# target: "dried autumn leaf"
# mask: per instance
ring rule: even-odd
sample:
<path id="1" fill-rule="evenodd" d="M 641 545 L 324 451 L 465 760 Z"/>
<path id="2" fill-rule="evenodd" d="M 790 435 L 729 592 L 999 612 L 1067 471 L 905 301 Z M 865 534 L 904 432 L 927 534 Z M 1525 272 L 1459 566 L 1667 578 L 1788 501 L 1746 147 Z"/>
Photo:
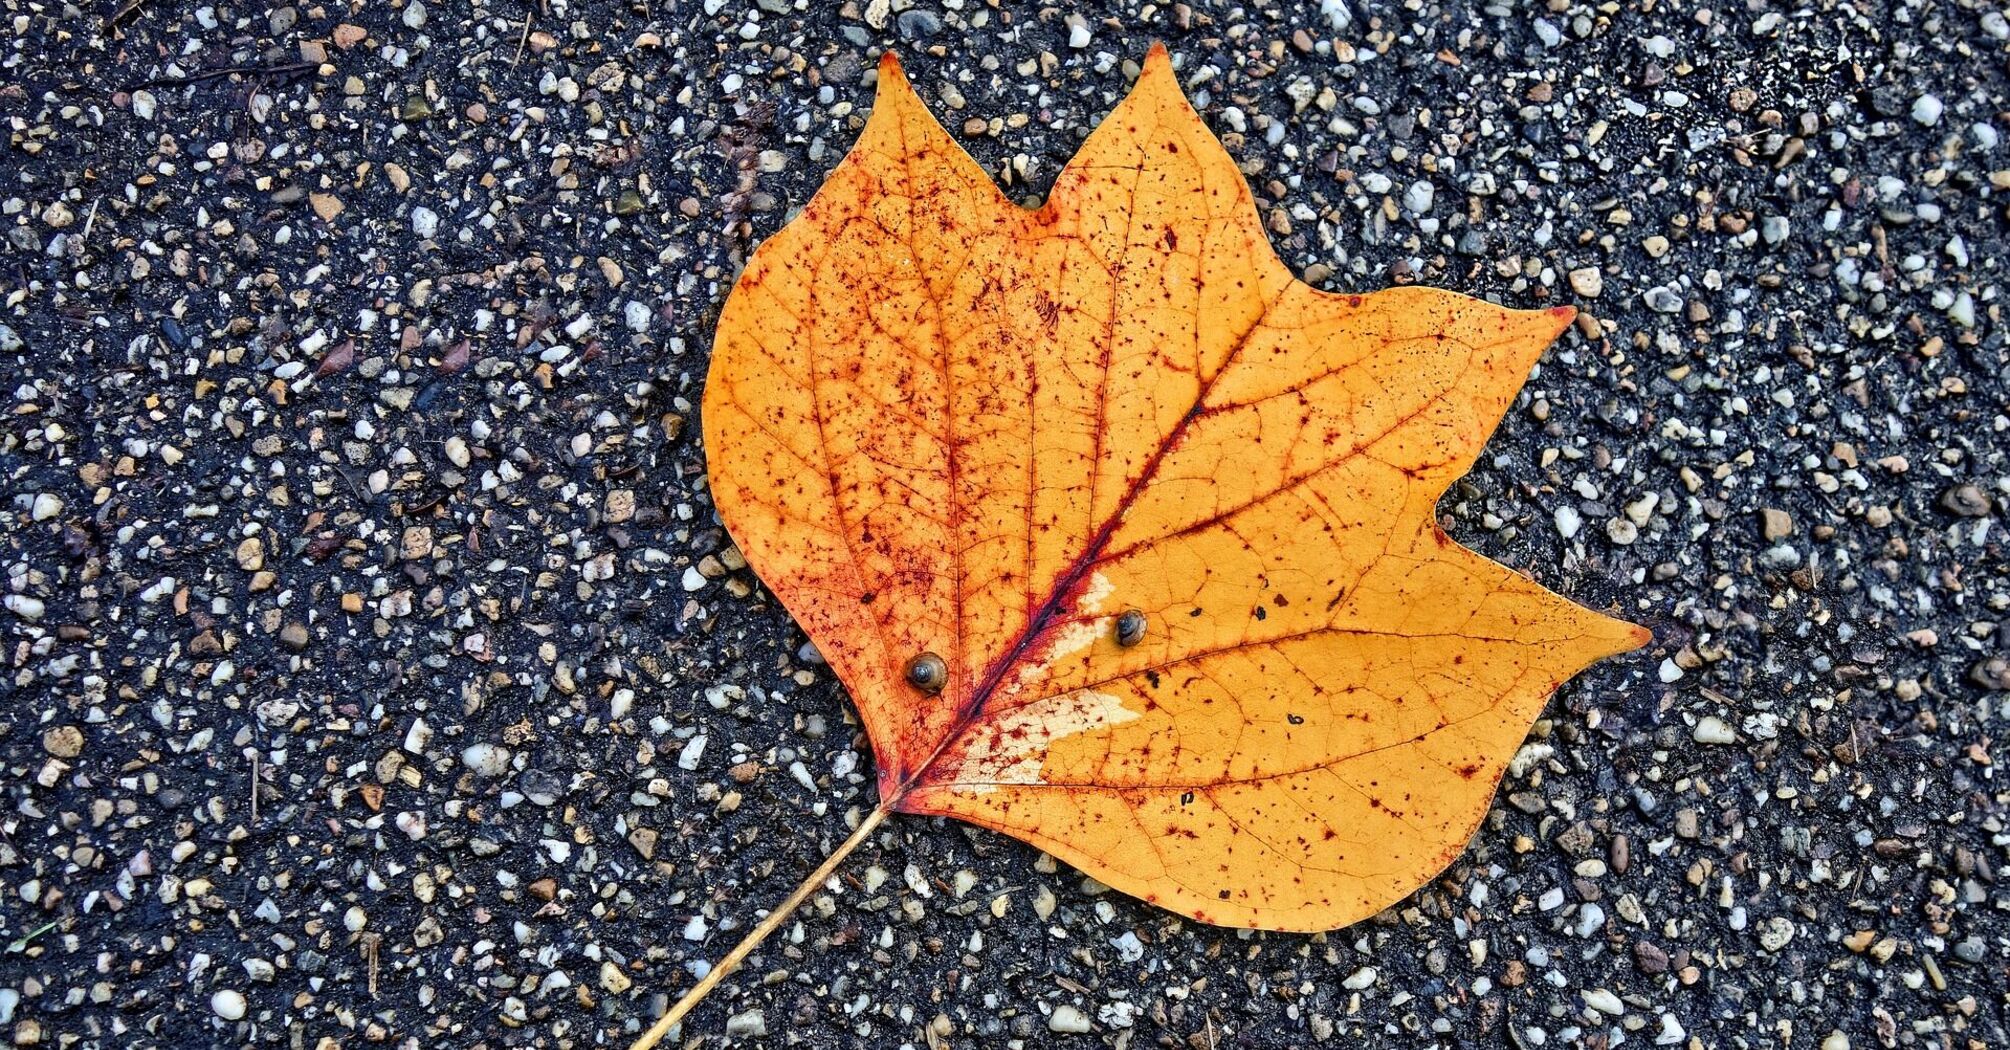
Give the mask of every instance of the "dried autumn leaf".
<path id="1" fill-rule="evenodd" d="M 756 252 L 721 315 L 703 410 L 717 510 L 752 566 L 799 621 L 850 691 L 877 754 L 881 803 L 840 856 L 890 812 L 950 815 L 1022 838 L 1124 892 L 1207 923 L 1321 931 L 1363 919 L 1409 894 L 1458 855 L 1483 815 L 1505 766 L 1550 692 L 1594 660 L 1643 645 L 1645 631 L 1579 607 L 1447 539 L 1433 512 L 1446 486 L 1467 471 L 1541 352 L 1571 321 L 1572 310 L 1514 311 L 1443 291 L 1411 287 L 1358 296 L 1324 294 L 1296 281 L 1270 249 L 1242 175 L 1182 96 L 1165 52 L 1155 47 L 1133 92 L 1082 146 L 1038 211 L 1013 206 L 935 122 L 890 58 L 881 63 L 877 102 L 861 138 L 805 210 Z"/>

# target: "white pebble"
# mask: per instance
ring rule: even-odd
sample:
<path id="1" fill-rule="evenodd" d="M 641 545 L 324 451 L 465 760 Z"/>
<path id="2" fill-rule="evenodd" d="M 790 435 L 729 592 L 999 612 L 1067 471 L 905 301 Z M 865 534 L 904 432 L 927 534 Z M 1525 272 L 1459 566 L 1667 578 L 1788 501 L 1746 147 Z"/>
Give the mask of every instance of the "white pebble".
<path id="1" fill-rule="evenodd" d="M 1421 215 L 1429 212 L 1434 202 L 1434 188 L 1429 182 L 1420 180 L 1411 184 L 1404 194 L 1404 205 L 1411 213 Z"/>
<path id="2" fill-rule="evenodd" d="M 1672 659 L 1664 658 L 1659 667 L 1658 672 L 1659 680 L 1664 684 L 1671 684 L 1683 678 L 1685 674 L 1684 669 Z"/>
<path id="3" fill-rule="evenodd" d="M 32 505 L 32 519 L 37 522 L 46 521 L 57 516 L 63 512 L 64 504 L 60 497 L 49 493 L 40 493 L 35 496 Z"/>
<path id="4" fill-rule="evenodd" d="M 623 311 L 625 324 L 628 329 L 639 334 L 648 332 L 652 319 L 652 312 L 647 305 L 639 301 L 631 300 L 624 305 Z"/>
<path id="5" fill-rule="evenodd" d="M 1606 916 L 1602 907 L 1594 903 L 1584 903 L 1579 907 L 1575 932 L 1579 938 L 1589 938 L 1605 926 Z"/>
<path id="6" fill-rule="evenodd" d="M 1976 324 L 1976 314 L 1974 300 L 1969 292 L 1963 291 L 1956 295 L 1953 302 L 1947 309 L 1948 317 L 1957 324 L 1965 328 L 1973 328 Z"/>
<path id="7" fill-rule="evenodd" d="M 1722 720 L 1714 716 L 1703 716 L 1697 723 L 1692 732 L 1693 739 L 1698 743 L 1714 745 L 1726 745 L 1738 743 L 1738 737 L 1733 728 Z"/>
<path id="8" fill-rule="evenodd" d="M 231 989 L 221 989 L 213 993 L 210 1002 L 211 1010 L 218 1016 L 228 1021 L 239 1021 L 246 1015 L 248 1006 L 245 998 L 241 993 Z"/>
<path id="9" fill-rule="evenodd" d="M 464 765 L 470 770 L 484 777 L 499 777 L 508 771 L 511 755 L 507 748 L 488 742 L 478 742 L 465 748 L 461 756 Z"/>
<path id="10" fill-rule="evenodd" d="M 1945 106 L 1937 96 L 1930 94 L 1922 94 L 1914 103 L 1911 109 L 1911 118 L 1922 126 L 1933 126 L 1939 123 Z"/>
<path id="11" fill-rule="evenodd" d="M 1370 966 L 1365 966 L 1358 969 L 1342 981 L 1345 989 L 1358 991 L 1371 987 L 1378 978 L 1379 974 L 1377 968 Z"/>
<path id="12" fill-rule="evenodd" d="M 415 30 L 422 28 L 426 21 L 427 13 L 426 8 L 420 0 L 409 0 L 404 10 L 402 18 L 404 25 Z"/>
<path id="13" fill-rule="evenodd" d="M 1656 312 L 1672 314 L 1682 310 L 1683 300 L 1679 294 L 1664 286 L 1658 286 L 1643 292 L 1643 300 L 1648 307 Z"/>
<path id="14" fill-rule="evenodd" d="M 699 734 L 692 737 L 682 749 L 677 760 L 677 765 L 682 769 L 688 771 L 694 771 L 698 769 L 700 760 L 708 742 L 706 734 Z"/>
<path id="15" fill-rule="evenodd" d="M 1560 536 L 1566 540 L 1574 538 L 1580 530 L 1582 525 L 1582 519 L 1580 513 L 1570 505 L 1559 505 L 1554 513 L 1555 525 Z"/>
<path id="16" fill-rule="evenodd" d="M 422 239 L 431 239 L 437 234 L 440 221 L 439 215 L 428 207 L 418 206 L 412 210 L 410 219 L 413 232 Z"/>
<path id="17" fill-rule="evenodd" d="M 1063 1004 L 1056 1007 L 1048 1019 L 1048 1026 L 1050 1030 L 1057 1033 L 1078 1034 L 1087 1033 L 1092 1030 L 1090 1018 L 1081 1009 L 1069 1004 Z"/>
<path id="18" fill-rule="evenodd" d="M 1608 989 L 1598 988 L 1582 993 L 1585 1003 L 1593 1009 L 1611 1016 L 1618 1016 L 1624 1012 L 1624 1004 L 1618 996 Z"/>

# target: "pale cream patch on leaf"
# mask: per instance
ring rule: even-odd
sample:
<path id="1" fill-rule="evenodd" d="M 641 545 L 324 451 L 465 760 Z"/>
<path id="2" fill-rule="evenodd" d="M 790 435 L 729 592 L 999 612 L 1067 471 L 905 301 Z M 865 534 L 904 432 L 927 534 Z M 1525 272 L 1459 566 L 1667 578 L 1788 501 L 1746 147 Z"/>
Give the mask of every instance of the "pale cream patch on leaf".
<path id="1" fill-rule="evenodd" d="M 1113 694 L 1084 689 L 1039 699 L 972 728 L 970 743 L 962 749 L 962 760 L 949 786 L 972 793 L 987 793 L 1002 785 L 1036 785 L 1044 783 L 1042 772 L 1049 749 L 1057 742 L 1076 735 L 1132 721 L 1141 716 Z"/>
<path id="2" fill-rule="evenodd" d="M 1091 575 L 1088 585 L 1077 604 L 1078 611 L 1083 614 L 1092 615 L 1102 612 L 1103 604 L 1115 591 L 1115 584 L 1102 572 L 1096 572 Z"/>
<path id="3" fill-rule="evenodd" d="M 1044 644 L 1039 659 L 1029 660 L 999 693 L 1010 702 L 1030 687 L 1036 687 L 1046 679 L 1049 669 L 1061 661 L 1084 651 L 1110 633 L 1110 617 L 1100 615 L 1103 604 L 1115 590 L 1115 586 L 1104 573 L 1093 573 L 1076 607 L 1078 615 L 1092 619 L 1077 620 L 1060 625 Z"/>

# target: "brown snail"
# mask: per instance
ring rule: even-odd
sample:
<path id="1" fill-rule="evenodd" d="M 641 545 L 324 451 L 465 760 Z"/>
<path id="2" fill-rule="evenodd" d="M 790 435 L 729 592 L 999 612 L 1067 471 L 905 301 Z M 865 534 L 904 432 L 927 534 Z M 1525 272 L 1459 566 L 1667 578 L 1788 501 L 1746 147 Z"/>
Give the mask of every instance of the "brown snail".
<path id="1" fill-rule="evenodd" d="M 1132 608 L 1124 611 L 1117 617 L 1114 627 L 1115 639 L 1120 646 L 1129 647 L 1136 645 L 1144 638 L 1148 624 L 1148 619 L 1142 611 Z"/>
<path id="2" fill-rule="evenodd" d="M 925 652 L 913 658 L 908 664 L 905 673 L 907 684 L 926 694 L 935 694 L 943 688 L 947 680 L 947 665 L 941 657 L 931 652 Z"/>

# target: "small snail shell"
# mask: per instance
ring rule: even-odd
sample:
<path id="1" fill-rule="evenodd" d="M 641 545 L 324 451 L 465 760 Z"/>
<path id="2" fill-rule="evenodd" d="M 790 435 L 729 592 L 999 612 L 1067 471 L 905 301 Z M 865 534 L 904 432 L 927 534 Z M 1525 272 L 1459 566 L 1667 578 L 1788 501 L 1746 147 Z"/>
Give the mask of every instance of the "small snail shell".
<path id="1" fill-rule="evenodd" d="M 1138 644 L 1144 637 L 1148 624 L 1147 616 L 1137 608 L 1124 610 L 1116 619 L 1114 629 L 1115 639 L 1120 646 L 1129 647 Z"/>
<path id="2" fill-rule="evenodd" d="M 947 680 L 947 667 L 943 659 L 932 652 L 924 652 L 911 660 L 907 665 L 905 676 L 910 686 L 926 694 L 938 693 L 945 685 Z"/>

